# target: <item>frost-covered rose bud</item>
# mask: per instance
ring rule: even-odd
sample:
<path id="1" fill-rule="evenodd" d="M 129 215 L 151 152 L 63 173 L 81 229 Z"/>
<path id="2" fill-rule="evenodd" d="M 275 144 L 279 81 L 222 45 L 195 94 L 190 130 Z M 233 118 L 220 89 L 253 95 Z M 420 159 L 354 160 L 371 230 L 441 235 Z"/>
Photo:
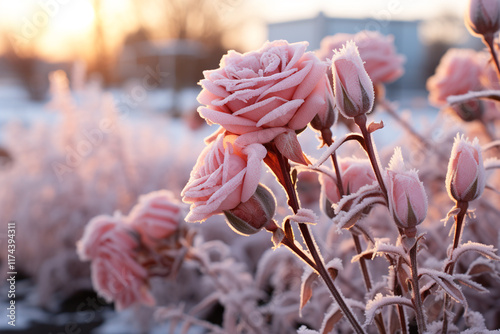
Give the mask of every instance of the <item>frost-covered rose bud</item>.
<path id="1" fill-rule="evenodd" d="M 465 15 L 465 23 L 467 27 L 473 35 L 479 36 L 496 33 L 500 28 L 500 0 L 470 0 L 468 8 Z"/>
<path id="2" fill-rule="evenodd" d="M 422 222 L 426 217 L 428 205 L 427 196 L 424 189 L 423 184 L 419 179 L 417 172 L 414 170 L 408 170 L 405 168 L 400 148 L 396 148 L 387 170 L 385 181 L 387 186 L 389 206 L 390 211 L 397 225 L 405 231 L 408 237 L 414 237 L 416 232 L 416 226 Z"/>
<path id="3" fill-rule="evenodd" d="M 481 151 L 477 138 L 470 142 L 462 136 L 457 135 L 452 150 L 446 177 L 446 187 L 451 198 L 457 201 L 461 201 L 466 202 L 471 201 L 479 197 L 484 190 L 485 186 L 486 178 Z"/>
<path id="4" fill-rule="evenodd" d="M 371 111 L 374 104 L 374 89 L 373 84 L 364 67 L 363 62 L 359 54 L 356 44 L 349 40 L 339 51 L 335 51 L 335 54 L 332 59 L 332 66 L 334 94 L 337 107 L 346 118 L 353 118 Z"/>
<path id="5" fill-rule="evenodd" d="M 263 185 L 259 184 L 255 193 L 245 202 L 241 203 L 233 209 L 224 211 L 227 221 L 231 228 L 236 232 L 243 235 L 248 235 L 256 233 L 270 224 L 272 225 L 276 206 L 275 199 L 271 192 Z"/>

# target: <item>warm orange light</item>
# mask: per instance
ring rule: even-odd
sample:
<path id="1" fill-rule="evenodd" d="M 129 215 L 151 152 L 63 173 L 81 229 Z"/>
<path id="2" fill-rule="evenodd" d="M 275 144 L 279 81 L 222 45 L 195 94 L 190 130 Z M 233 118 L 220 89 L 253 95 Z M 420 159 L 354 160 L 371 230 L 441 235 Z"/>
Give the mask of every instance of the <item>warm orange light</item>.
<path id="1" fill-rule="evenodd" d="M 54 18 L 53 28 L 64 34 L 84 34 L 89 31 L 95 18 L 95 13 L 92 4 L 87 0 L 74 0 L 63 6 L 67 6 L 61 14 Z"/>

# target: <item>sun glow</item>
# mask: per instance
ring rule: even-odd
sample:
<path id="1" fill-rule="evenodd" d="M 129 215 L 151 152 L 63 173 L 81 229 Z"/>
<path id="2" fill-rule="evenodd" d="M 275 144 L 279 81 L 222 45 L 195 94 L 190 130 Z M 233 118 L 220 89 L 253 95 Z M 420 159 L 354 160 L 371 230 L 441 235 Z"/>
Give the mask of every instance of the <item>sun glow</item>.
<path id="1" fill-rule="evenodd" d="M 52 28 L 61 33 L 68 34 L 86 34 L 91 28 L 95 18 L 95 13 L 92 4 L 87 0 L 75 0 L 70 2 L 69 2 L 61 9 L 61 13 L 54 18 L 53 24 Z"/>

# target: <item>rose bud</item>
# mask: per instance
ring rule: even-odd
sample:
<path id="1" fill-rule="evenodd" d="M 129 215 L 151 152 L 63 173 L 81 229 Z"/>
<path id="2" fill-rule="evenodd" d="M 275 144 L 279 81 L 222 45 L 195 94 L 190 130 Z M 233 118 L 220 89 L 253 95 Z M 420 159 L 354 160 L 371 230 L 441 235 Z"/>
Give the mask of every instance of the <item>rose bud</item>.
<path id="1" fill-rule="evenodd" d="M 374 104 L 374 89 L 373 84 L 364 67 L 363 62 L 359 54 L 356 44 L 349 40 L 340 51 L 336 51 L 332 59 L 332 66 L 334 94 L 336 104 L 343 116 L 347 118 L 353 118 L 371 111 Z"/>
<path id="2" fill-rule="evenodd" d="M 446 187 L 451 198 L 457 201 L 461 201 L 466 202 L 471 201 L 479 197 L 484 190 L 485 186 L 486 178 L 481 151 L 477 138 L 470 142 L 462 136 L 457 135 L 452 150 L 446 177 Z"/>
<path id="3" fill-rule="evenodd" d="M 484 35 L 496 33 L 500 28 L 500 1 L 496 0 L 470 0 L 468 8 L 465 15 L 465 24 L 471 33 L 472 34 L 480 37 Z"/>
<path id="4" fill-rule="evenodd" d="M 243 235 L 250 235 L 256 233 L 265 227 L 274 225 L 272 218 L 274 216 L 276 204 L 275 199 L 271 192 L 263 185 L 259 184 L 256 191 L 246 202 L 242 202 L 233 209 L 224 211 L 227 221 L 231 228 L 237 233 Z"/>
<path id="5" fill-rule="evenodd" d="M 417 172 L 414 170 L 408 170 L 405 168 L 400 148 L 396 148 L 393 156 L 390 162 L 389 167 L 386 171 L 386 176 L 385 180 L 388 192 L 389 209 L 396 224 L 405 231 L 408 237 L 414 237 L 416 232 L 416 226 L 422 222 L 426 217 L 428 205 L 427 196 L 424 189 L 423 184 L 419 179 Z"/>

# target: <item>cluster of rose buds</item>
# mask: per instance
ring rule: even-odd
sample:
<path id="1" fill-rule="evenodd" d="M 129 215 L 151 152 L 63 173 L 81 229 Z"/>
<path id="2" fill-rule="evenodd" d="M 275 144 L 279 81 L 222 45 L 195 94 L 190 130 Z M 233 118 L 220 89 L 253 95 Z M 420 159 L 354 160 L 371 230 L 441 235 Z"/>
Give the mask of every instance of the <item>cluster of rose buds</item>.
<path id="1" fill-rule="evenodd" d="M 139 202 L 126 218 L 119 215 L 111 216 L 102 215 L 94 218 L 87 224 L 83 236 L 77 244 L 77 249 L 80 259 L 84 261 L 91 261 L 92 283 L 97 292 L 109 302 L 115 301 L 116 310 L 122 310 L 134 304 L 154 305 L 155 301 L 149 290 L 148 279 L 150 275 L 148 267 L 143 265 L 139 259 L 147 250 L 155 247 L 164 240 L 174 235 L 178 229 L 182 219 L 181 207 L 179 202 L 175 200 L 170 192 L 162 190 L 145 195 L 140 197 Z"/>

